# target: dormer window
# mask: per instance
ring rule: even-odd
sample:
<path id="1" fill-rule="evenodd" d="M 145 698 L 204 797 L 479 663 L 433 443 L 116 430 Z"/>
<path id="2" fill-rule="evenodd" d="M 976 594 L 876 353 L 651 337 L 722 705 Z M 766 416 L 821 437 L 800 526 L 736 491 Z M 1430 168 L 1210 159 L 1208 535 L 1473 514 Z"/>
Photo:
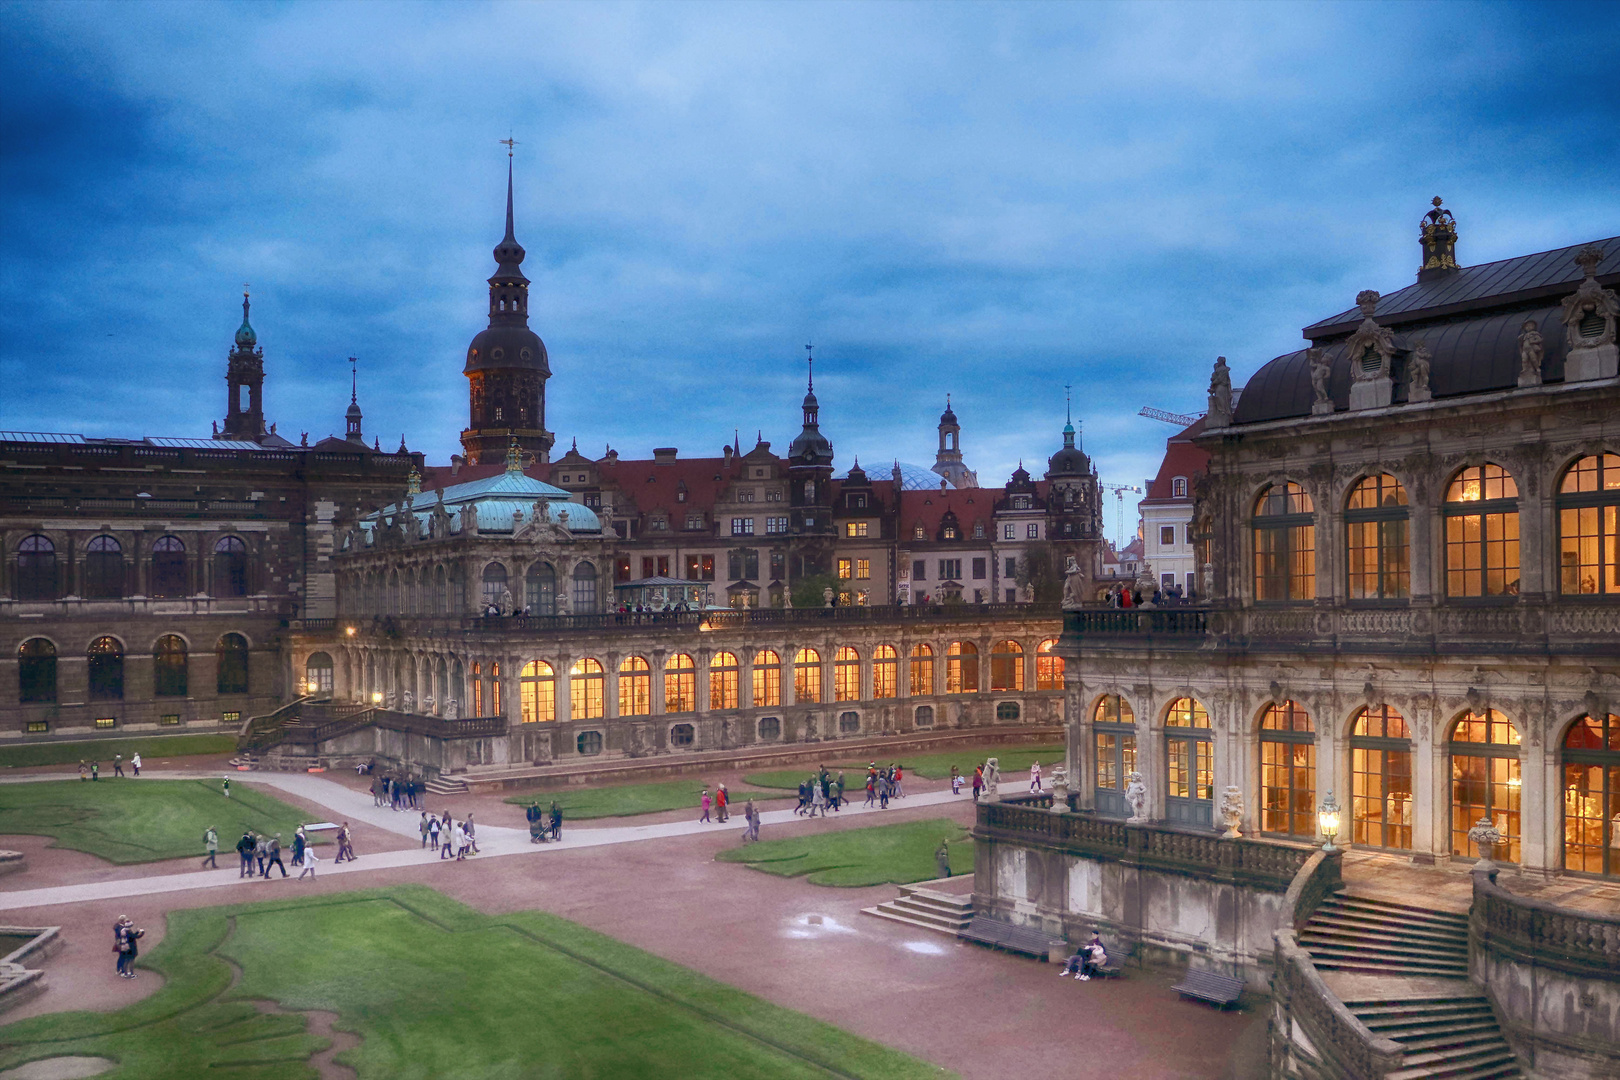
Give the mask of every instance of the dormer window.
<path id="1" fill-rule="evenodd" d="M 1026 510 L 1030 508 L 1030 499 L 1026 496 L 1015 496 L 1013 500 L 1013 508 L 1017 510 Z"/>
<path id="2" fill-rule="evenodd" d="M 676 492 L 676 501 L 682 503 L 686 502 L 687 492 L 683 490 Z"/>
<path id="3" fill-rule="evenodd" d="M 985 529 L 982 522 L 976 522 L 973 529 L 973 537 L 976 539 L 981 539 L 985 538 Z"/>
<path id="4" fill-rule="evenodd" d="M 925 530 L 922 525 L 915 526 L 913 535 L 915 540 L 925 540 Z"/>
<path id="5" fill-rule="evenodd" d="M 1369 344 L 1364 349 L 1360 361 L 1361 368 L 1364 373 L 1375 373 L 1381 368 L 1382 358 L 1375 346 Z"/>
<path id="6" fill-rule="evenodd" d="M 942 534 L 943 539 L 948 540 L 954 540 L 958 538 L 958 529 L 953 525 L 947 525 L 943 527 Z"/>
<path id="7" fill-rule="evenodd" d="M 1183 498 L 1187 497 L 1188 489 L 1187 477 L 1175 477 L 1172 481 L 1172 487 L 1173 497 L 1178 498 Z"/>

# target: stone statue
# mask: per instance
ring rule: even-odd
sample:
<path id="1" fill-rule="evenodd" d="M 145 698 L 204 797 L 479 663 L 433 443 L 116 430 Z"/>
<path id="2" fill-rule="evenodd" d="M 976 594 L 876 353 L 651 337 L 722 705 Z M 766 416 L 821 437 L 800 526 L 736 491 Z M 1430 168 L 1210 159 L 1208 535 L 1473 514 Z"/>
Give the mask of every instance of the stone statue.
<path id="1" fill-rule="evenodd" d="M 1065 766 L 1059 765 L 1053 768 L 1050 774 L 1050 785 L 1052 800 L 1050 811 L 1054 813 L 1062 813 L 1068 810 L 1068 799 L 1069 789 Z"/>
<path id="2" fill-rule="evenodd" d="M 1424 342 L 1419 342 L 1412 351 L 1408 363 L 1408 403 L 1415 403 L 1432 400 L 1432 393 L 1430 387 L 1430 373 L 1431 353 Z"/>
<path id="3" fill-rule="evenodd" d="M 1132 823 L 1142 823 L 1147 821 L 1147 804 L 1148 796 L 1147 789 L 1140 772 L 1133 771 L 1127 775 L 1127 785 L 1125 793 L 1125 799 L 1132 812 L 1128 821 Z"/>
<path id="4" fill-rule="evenodd" d="M 1224 356 L 1219 356 L 1215 362 L 1209 387 L 1206 427 L 1213 428 L 1230 426 L 1232 414 L 1232 393 L 1230 371 Z"/>
<path id="5" fill-rule="evenodd" d="M 385 693 L 384 703 L 386 708 L 391 711 L 395 710 L 397 702 L 396 690 L 390 689 Z"/>
<path id="6" fill-rule="evenodd" d="M 1240 827 L 1245 809 L 1243 794 L 1239 787 L 1230 785 L 1224 789 L 1219 808 L 1220 814 L 1226 828 L 1222 838 L 1232 839 L 1241 837 Z"/>
<path id="7" fill-rule="evenodd" d="M 536 522 L 545 524 L 550 522 L 550 509 L 548 500 L 541 499 L 534 502 L 532 510 L 532 519 Z"/>
<path id="8" fill-rule="evenodd" d="M 401 711 L 409 714 L 414 713 L 415 703 L 413 692 L 407 689 L 402 694 L 402 702 Z"/>
<path id="9" fill-rule="evenodd" d="M 1206 561 L 1201 567 L 1199 576 L 1200 586 L 1200 599 L 1206 600 L 1214 594 L 1214 586 L 1213 563 Z"/>
<path id="10" fill-rule="evenodd" d="M 501 616 L 510 616 L 514 610 L 514 606 L 513 595 L 509 588 L 503 588 L 499 600 L 499 608 Z"/>
<path id="11" fill-rule="evenodd" d="M 1062 604 L 1063 610 L 1077 610 L 1084 606 L 1084 575 L 1077 561 L 1070 556 L 1065 574 Z"/>
<path id="12" fill-rule="evenodd" d="M 1520 367 L 1517 383 L 1520 387 L 1539 385 L 1542 381 L 1542 366 L 1544 355 L 1544 343 L 1535 319 L 1528 319 L 1523 323 L 1518 340 Z"/>
<path id="13" fill-rule="evenodd" d="M 1492 865 L 1491 859 L 1497 845 L 1501 843 L 1503 836 L 1488 817 L 1481 817 L 1468 832 L 1469 841 L 1477 845 L 1479 850 L 1479 861 L 1475 869 L 1490 869 Z"/>
<path id="14" fill-rule="evenodd" d="M 422 703 L 422 711 L 424 715 L 436 715 L 435 707 L 436 703 L 434 696 L 429 694 L 423 696 Z"/>
<path id="15" fill-rule="evenodd" d="M 459 719 L 459 701 L 452 696 L 445 701 L 444 710 L 444 718 L 448 720 L 455 720 Z"/>
<path id="16" fill-rule="evenodd" d="M 1331 373 L 1331 364 L 1325 357 L 1324 349 L 1318 347 L 1307 350 L 1310 378 L 1313 391 L 1312 415 L 1331 414 L 1335 409 L 1329 394 L 1328 384 Z"/>
<path id="17" fill-rule="evenodd" d="M 566 531 L 568 527 L 569 517 L 569 512 L 565 509 L 559 511 L 557 522 L 560 529 Z"/>
<path id="18" fill-rule="evenodd" d="M 997 757 L 990 757 L 986 762 L 982 776 L 983 786 L 981 796 L 981 801 L 988 802 L 999 802 L 999 763 Z"/>
<path id="19" fill-rule="evenodd" d="M 824 606 L 830 608 L 834 606 L 834 593 L 831 587 L 824 587 L 823 592 L 823 596 Z"/>

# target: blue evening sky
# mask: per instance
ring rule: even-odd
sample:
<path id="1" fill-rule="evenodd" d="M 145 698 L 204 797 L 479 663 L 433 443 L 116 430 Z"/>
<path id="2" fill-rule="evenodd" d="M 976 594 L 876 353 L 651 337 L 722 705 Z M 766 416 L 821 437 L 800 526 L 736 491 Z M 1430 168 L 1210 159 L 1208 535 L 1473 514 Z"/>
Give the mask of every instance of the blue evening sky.
<path id="1" fill-rule="evenodd" d="M 1350 306 L 1359 288 L 1393 291 L 1414 279 L 1419 218 L 1438 193 L 1459 218 L 1459 259 L 1478 262 L 1620 233 L 1619 5 L 1315 4 L 154 4 L 0 3 L 0 428 L 110 435 L 205 435 L 224 411 L 224 362 L 247 281 L 266 358 L 268 415 L 290 439 L 341 432 L 350 353 L 358 354 L 367 432 L 446 462 L 467 419 L 463 351 L 484 322 L 491 249 L 500 236 L 508 131 L 516 137 L 518 231 L 533 284 L 532 322 L 552 354 L 547 426 L 587 452 L 714 454 L 740 428 L 746 450 L 759 428 L 780 450 L 796 434 L 805 342 L 816 342 L 818 393 L 839 464 L 931 463 L 938 412 L 952 393 L 969 465 L 998 485 L 1021 459 L 1038 473 L 1060 439 L 1066 381 L 1104 481 L 1138 483 L 1155 470 L 1169 427 L 1134 415 L 1142 405 L 1198 411 L 1214 356 L 1228 355 L 1238 384 L 1270 357 L 1298 346 L 1300 326 Z"/>

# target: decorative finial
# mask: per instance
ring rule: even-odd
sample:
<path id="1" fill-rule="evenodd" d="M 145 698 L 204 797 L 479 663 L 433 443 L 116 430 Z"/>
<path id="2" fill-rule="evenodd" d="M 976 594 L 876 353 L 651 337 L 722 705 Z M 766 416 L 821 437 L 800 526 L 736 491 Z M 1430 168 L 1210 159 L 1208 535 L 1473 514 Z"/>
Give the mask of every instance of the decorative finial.
<path id="1" fill-rule="evenodd" d="M 499 140 L 500 144 L 505 145 L 508 149 L 509 160 L 513 155 L 513 150 L 517 142 L 514 138 L 510 137 L 510 133 L 508 139 Z"/>
<path id="2" fill-rule="evenodd" d="M 1449 272 L 1459 269 L 1455 259 L 1455 245 L 1457 238 L 1456 222 L 1450 211 L 1443 208 L 1441 197 L 1435 196 L 1432 200 L 1433 209 L 1425 215 L 1420 228 L 1420 241 L 1422 256 L 1420 275 L 1426 272 Z M 1419 280 L 1429 280 L 1421 275 Z"/>
<path id="3" fill-rule="evenodd" d="M 1605 253 L 1595 245 L 1590 244 L 1583 247 L 1574 257 L 1574 262 L 1581 267 L 1586 278 L 1590 279 L 1595 278 L 1598 265 L 1602 262 Z"/>
<path id="4" fill-rule="evenodd" d="M 1432 198 L 1432 205 L 1437 209 L 1441 207 L 1443 202 L 1442 198 L 1438 195 Z"/>
<path id="5" fill-rule="evenodd" d="M 508 449 L 506 455 L 506 473 L 511 474 L 523 474 L 522 451 L 515 436 L 510 436 Z"/>
<path id="6" fill-rule="evenodd" d="M 813 393 L 813 344 L 807 344 L 805 347 L 807 351 L 808 374 L 808 392 Z"/>
<path id="7" fill-rule="evenodd" d="M 1066 423 L 1072 423 L 1072 384 L 1066 382 L 1065 387 L 1066 409 Z"/>
<path id="8" fill-rule="evenodd" d="M 421 473 L 413 466 L 407 477 L 407 496 L 413 496 L 421 492 Z"/>
<path id="9" fill-rule="evenodd" d="M 1380 298 L 1380 294 L 1375 290 L 1363 290 L 1356 296 L 1356 303 L 1365 318 L 1372 318 Z"/>
<path id="10" fill-rule="evenodd" d="M 348 359 L 351 365 L 351 404 L 357 404 L 357 356 L 351 355 Z"/>

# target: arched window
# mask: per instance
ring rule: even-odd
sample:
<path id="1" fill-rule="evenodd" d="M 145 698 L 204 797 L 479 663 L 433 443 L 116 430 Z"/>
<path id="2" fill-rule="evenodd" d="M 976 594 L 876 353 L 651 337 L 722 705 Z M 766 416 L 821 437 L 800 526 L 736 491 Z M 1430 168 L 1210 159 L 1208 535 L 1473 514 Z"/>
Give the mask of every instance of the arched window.
<path id="1" fill-rule="evenodd" d="M 651 711 L 651 677 L 650 666 L 647 660 L 638 656 L 629 656 L 622 661 L 618 670 L 618 699 L 620 716 L 649 715 Z"/>
<path id="2" fill-rule="evenodd" d="M 467 596 L 465 572 L 461 565 L 453 565 L 449 572 L 449 613 L 454 614 L 461 614 L 466 610 L 467 602 Z"/>
<path id="3" fill-rule="evenodd" d="M 225 536 L 215 543 L 213 557 L 213 595 L 217 598 L 245 597 L 248 593 L 247 550 L 244 541 L 236 536 Z"/>
<path id="4" fill-rule="evenodd" d="M 1194 698 L 1184 697 L 1172 702 L 1165 716 L 1166 765 L 1166 816 L 1168 820 L 1208 828 L 1213 822 L 1213 763 L 1210 719 L 1204 706 Z"/>
<path id="5" fill-rule="evenodd" d="M 1024 687 L 1024 671 L 1023 650 L 1021 644 L 1015 640 L 1008 639 L 995 643 L 991 656 L 991 690 L 996 691 L 1022 691 Z"/>
<path id="6" fill-rule="evenodd" d="M 230 633 L 222 636 L 216 644 L 216 690 L 219 695 L 248 693 L 249 685 L 249 648 L 247 640 L 240 634 Z M 328 659 L 328 672 L 330 672 L 330 660 Z"/>
<path id="7" fill-rule="evenodd" d="M 736 654 L 728 651 L 719 651 L 710 660 L 710 710 L 735 709 L 739 707 L 740 697 L 739 664 Z"/>
<path id="8" fill-rule="evenodd" d="M 505 566 L 498 562 L 492 562 L 485 567 L 482 574 L 481 602 L 485 612 L 491 608 L 500 609 L 502 594 L 508 590 L 508 574 Z"/>
<path id="9" fill-rule="evenodd" d="M 474 661 L 471 666 L 470 673 L 471 707 L 470 716 L 479 718 L 485 714 L 483 710 L 485 700 L 483 667 L 481 662 Z"/>
<path id="10" fill-rule="evenodd" d="M 188 660 L 186 644 L 178 635 L 165 635 L 157 640 L 153 649 L 154 693 L 158 696 L 185 697 L 188 691 Z"/>
<path id="11" fill-rule="evenodd" d="M 1620 876 L 1620 716 L 1608 714 L 1601 717 L 1583 715 L 1570 729 L 1563 746 L 1564 827 L 1564 866 L 1567 871 Z"/>
<path id="12" fill-rule="evenodd" d="M 570 700 L 571 718 L 575 720 L 600 718 L 604 715 L 605 695 L 604 691 L 605 679 L 604 670 L 600 662 L 593 658 L 584 658 L 574 662 L 570 670 Z"/>
<path id="13" fill-rule="evenodd" d="M 124 691 L 123 653 L 121 644 L 109 635 L 94 640 L 87 651 L 89 695 L 92 700 L 122 700 Z"/>
<path id="14" fill-rule="evenodd" d="M 45 638 L 34 638 L 23 642 L 19 648 L 19 702 L 24 703 L 53 703 L 57 701 L 57 655 L 55 645 Z"/>
<path id="15" fill-rule="evenodd" d="M 550 616 L 556 614 L 556 571 L 549 562 L 535 562 L 529 566 L 526 577 L 526 596 L 525 600 L 528 614 L 538 616 Z"/>
<path id="16" fill-rule="evenodd" d="M 1466 468 L 1449 484 L 1444 511 L 1445 527 L 1447 596 L 1456 597 L 1511 596 L 1519 592 L 1519 520 L 1516 483 L 1506 471 L 1494 464 Z"/>
<path id="17" fill-rule="evenodd" d="M 691 747 L 695 740 L 695 730 L 693 725 L 689 723 L 680 723 L 672 726 L 669 731 L 669 744 L 673 747 Z"/>
<path id="18" fill-rule="evenodd" d="M 1260 737 L 1262 802 L 1261 831 L 1311 838 L 1316 836 L 1315 775 L 1315 738 L 1313 722 L 1304 708 L 1292 701 L 1269 704 L 1262 719 Z"/>
<path id="19" fill-rule="evenodd" d="M 102 535 L 92 538 L 87 544 L 80 592 L 85 599 L 117 599 L 123 596 L 125 578 L 124 561 L 120 544 L 113 536 Z"/>
<path id="20" fill-rule="evenodd" d="M 554 669 L 545 661 L 535 660 L 527 663 L 520 671 L 519 687 L 520 693 L 520 715 L 522 723 L 550 722 L 556 720 L 556 683 Z"/>
<path id="21" fill-rule="evenodd" d="M 1065 663 L 1063 658 L 1055 653 L 1057 639 L 1046 639 L 1038 645 L 1036 660 L 1037 690 L 1062 690 L 1064 686 Z"/>
<path id="22" fill-rule="evenodd" d="M 976 693 L 979 689 L 979 666 L 977 646 L 973 642 L 953 641 L 948 645 L 946 655 L 946 694 Z"/>
<path id="23" fill-rule="evenodd" d="M 1519 860 L 1520 830 L 1520 778 L 1519 733 L 1503 714 L 1492 708 L 1482 713 L 1465 713 L 1454 725 L 1449 744 L 1452 768 L 1452 855 L 1472 858 L 1478 849 L 1468 839 L 1468 832 L 1479 819 L 1488 818 L 1503 835 L 1503 841 L 1496 849 L 1497 857 L 1516 864 Z"/>
<path id="24" fill-rule="evenodd" d="M 1565 595 L 1620 595 L 1620 454 L 1608 453 L 1581 458 L 1565 472 L 1557 497 L 1560 541 L 1560 592 Z"/>
<path id="25" fill-rule="evenodd" d="M 578 614 L 586 614 L 595 613 L 597 609 L 597 571 L 594 565 L 588 562 L 581 562 L 573 569 L 573 613 Z"/>
<path id="26" fill-rule="evenodd" d="M 1353 600 L 1406 599 L 1410 594 L 1410 556 L 1408 526 L 1408 500 L 1404 488 L 1394 476 L 1386 473 L 1361 479 L 1351 491 L 1345 513 L 1349 598 Z"/>
<path id="27" fill-rule="evenodd" d="M 1353 722 L 1350 740 L 1352 772 L 1351 840 L 1355 844 L 1394 849 L 1409 849 L 1411 845 L 1412 747 L 1408 728 L 1399 711 L 1387 705 L 1360 709 Z"/>
<path id="28" fill-rule="evenodd" d="M 752 661 L 752 706 L 757 707 L 776 707 L 781 705 L 782 672 L 780 656 L 774 650 L 765 649 L 757 652 Z"/>
<path id="29" fill-rule="evenodd" d="M 859 701 L 861 697 L 861 675 L 859 654 L 853 647 L 841 646 L 836 650 L 834 664 L 836 702 Z"/>
<path id="30" fill-rule="evenodd" d="M 934 651 L 930 644 L 919 643 L 913 646 L 910 656 L 910 696 L 930 696 L 934 694 Z"/>
<path id="31" fill-rule="evenodd" d="M 387 591 L 387 602 L 386 613 L 394 615 L 403 614 L 404 610 L 403 594 L 404 590 L 401 581 L 400 571 L 396 569 L 389 573 Z"/>
<path id="32" fill-rule="evenodd" d="M 800 648 L 795 656 L 794 672 L 795 702 L 820 702 L 822 698 L 822 661 L 819 652 L 810 648 Z"/>
<path id="33" fill-rule="evenodd" d="M 153 545 L 151 559 L 151 577 L 149 595 L 158 598 L 176 598 L 186 596 L 188 589 L 185 545 L 178 537 L 167 535 L 158 539 Z"/>
<path id="34" fill-rule="evenodd" d="M 1314 507 L 1311 497 L 1296 482 L 1288 481 L 1278 485 L 1267 485 L 1256 500 L 1252 525 L 1254 549 L 1254 586 L 1256 602 L 1280 602 L 1309 600 L 1315 597 Z"/>
<path id="35" fill-rule="evenodd" d="M 46 536 L 36 534 L 24 538 L 17 547 L 17 600 L 22 601 L 48 601 L 56 599 L 58 592 L 57 559 L 53 543 Z"/>
<path id="36" fill-rule="evenodd" d="M 1129 704 L 1117 695 L 1104 695 L 1096 704 L 1093 715 L 1094 737 L 1096 752 L 1095 802 L 1098 812 L 1109 815 L 1128 818 L 1131 810 L 1125 800 L 1126 778 L 1137 769 L 1137 749 L 1134 713 Z"/>
<path id="37" fill-rule="evenodd" d="M 692 657 L 685 654 L 675 654 L 667 659 L 664 669 L 664 712 L 669 713 L 691 712 L 696 710 L 696 668 Z"/>
<path id="38" fill-rule="evenodd" d="M 758 722 L 758 737 L 760 741 L 775 741 L 781 738 L 781 722 L 779 717 L 763 717 Z"/>
<path id="39" fill-rule="evenodd" d="M 332 658 L 328 653 L 322 651 L 311 654 L 306 663 L 306 692 L 316 697 L 330 697 L 335 691 L 334 665 Z"/>
<path id="40" fill-rule="evenodd" d="M 898 653 L 892 645 L 879 645 L 873 649 L 873 699 L 888 699 L 898 697 Z"/>
<path id="41" fill-rule="evenodd" d="M 503 694 L 500 665 L 498 661 L 491 663 L 489 676 L 490 690 L 491 716 L 504 716 Z"/>

